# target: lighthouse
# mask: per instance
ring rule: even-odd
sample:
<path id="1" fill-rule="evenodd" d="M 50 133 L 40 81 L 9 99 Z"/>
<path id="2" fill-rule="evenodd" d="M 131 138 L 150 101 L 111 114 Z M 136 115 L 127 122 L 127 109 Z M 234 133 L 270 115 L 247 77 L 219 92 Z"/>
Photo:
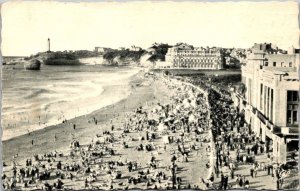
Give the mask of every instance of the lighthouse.
<path id="1" fill-rule="evenodd" d="M 50 38 L 48 38 L 48 51 L 46 52 L 50 52 Z"/>

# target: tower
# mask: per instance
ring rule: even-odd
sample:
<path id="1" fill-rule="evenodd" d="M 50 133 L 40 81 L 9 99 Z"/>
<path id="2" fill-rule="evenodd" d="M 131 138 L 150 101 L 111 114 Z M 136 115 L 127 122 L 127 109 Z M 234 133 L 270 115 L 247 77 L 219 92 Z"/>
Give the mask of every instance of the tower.
<path id="1" fill-rule="evenodd" d="M 50 38 L 48 38 L 48 52 L 50 52 Z"/>

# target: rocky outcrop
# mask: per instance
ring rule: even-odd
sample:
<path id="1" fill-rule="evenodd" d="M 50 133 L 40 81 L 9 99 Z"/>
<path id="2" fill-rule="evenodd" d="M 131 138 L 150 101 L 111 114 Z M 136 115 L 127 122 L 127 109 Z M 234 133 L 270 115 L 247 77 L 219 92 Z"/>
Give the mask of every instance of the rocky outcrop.
<path id="1" fill-rule="evenodd" d="M 140 61 L 140 66 L 145 67 L 149 67 L 149 68 L 153 67 L 155 63 L 154 61 L 150 61 L 150 59 L 152 55 L 153 54 L 146 53 L 148 54 L 143 54 L 145 55 L 141 56 Z"/>
<path id="2" fill-rule="evenodd" d="M 101 56 L 99 56 L 97 57 L 80 58 L 79 61 L 79 62 L 86 65 L 98 65 L 103 64 L 103 57 Z"/>
<path id="3" fill-rule="evenodd" d="M 103 64 L 105 65 L 120 66 L 136 65 L 139 65 L 139 61 L 134 60 L 136 59 L 128 58 L 122 58 L 119 56 L 116 57 L 110 60 L 106 59 L 104 59 Z"/>
<path id="4" fill-rule="evenodd" d="M 26 62 L 25 61 L 24 68 L 27 70 L 40 70 L 41 65 L 41 61 L 37 59 L 32 59 L 34 60 L 30 60 Z"/>

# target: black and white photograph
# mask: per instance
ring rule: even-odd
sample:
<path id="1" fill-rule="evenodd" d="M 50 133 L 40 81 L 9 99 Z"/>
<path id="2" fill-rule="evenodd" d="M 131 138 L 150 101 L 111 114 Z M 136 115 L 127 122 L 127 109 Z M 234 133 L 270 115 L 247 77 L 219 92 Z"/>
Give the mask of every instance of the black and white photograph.
<path id="1" fill-rule="evenodd" d="M 8 1 L 1 3 L 1 133 L 2 137 L 0 190 L 220 190 L 299 190 L 299 73 L 300 60 L 299 35 L 299 1 L 229 1 L 225 0 L 189 1 L 131 1 L 55 0 L 51 1 L 26 0 L 22 1 Z"/>

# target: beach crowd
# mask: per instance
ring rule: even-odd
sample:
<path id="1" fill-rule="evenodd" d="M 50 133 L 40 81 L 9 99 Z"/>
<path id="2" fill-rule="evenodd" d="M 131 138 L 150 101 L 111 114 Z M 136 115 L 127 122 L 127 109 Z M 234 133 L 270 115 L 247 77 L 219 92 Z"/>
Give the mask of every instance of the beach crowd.
<path id="1" fill-rule="evenodd" d="M 251 178 L 264 172 L 275 179 L 279 189 L 288 173 L 287 168 L 282 164 L 275 163 L 269 153 L 270 162 L 266 163 L 257 162 L 254 158 L 258 155 L 270 152 L 268 148 L 257 138 L 250 125 L 245 122 L 243 111 L 239 110 L 233 106 L 228 94 L 216 91 L 209 83 L 204 83 L 192 85 L 193 81 L 185 82 L 163 77 L 158 78 L 153 76 L 153 80 L 162 80 L 171 93 L 169 103 L 147 103 L 139 107 L 135 111 L 125 114 L 124 122 L 116 123 L 112 120 L 108 123 L 108 128 L 100 129 L 88 145 L 82 145 L 76 138 L 71 142 L 68 153 L 57 151 L 41 154 L 37 154 L 23 162 L 16 162 L 13 158 L 11 164 L 5 164 L 5 170 L 2 176 L 4 189 L 30 190 L 35 189 L 53 190 L 72 189 L 99 189 L 103 190 L 120 189 L 124 190 L 137 188 L 142 189 L 220 189 L 224 190 L 232 188 L 247 189 L 251 188 Z M 193 158 L 200 158 L 205 161 L 203 176 L 196 177 L 194 182 L 188 182 L 181 173 Z M 249 174 L 236 174 L 237 169 L 245 165 L 248 170 Z M 96 118 L 87 119 L 87 123 L 99 124 Z M 76 123 L 71 126 L 76 132 Z"/>

